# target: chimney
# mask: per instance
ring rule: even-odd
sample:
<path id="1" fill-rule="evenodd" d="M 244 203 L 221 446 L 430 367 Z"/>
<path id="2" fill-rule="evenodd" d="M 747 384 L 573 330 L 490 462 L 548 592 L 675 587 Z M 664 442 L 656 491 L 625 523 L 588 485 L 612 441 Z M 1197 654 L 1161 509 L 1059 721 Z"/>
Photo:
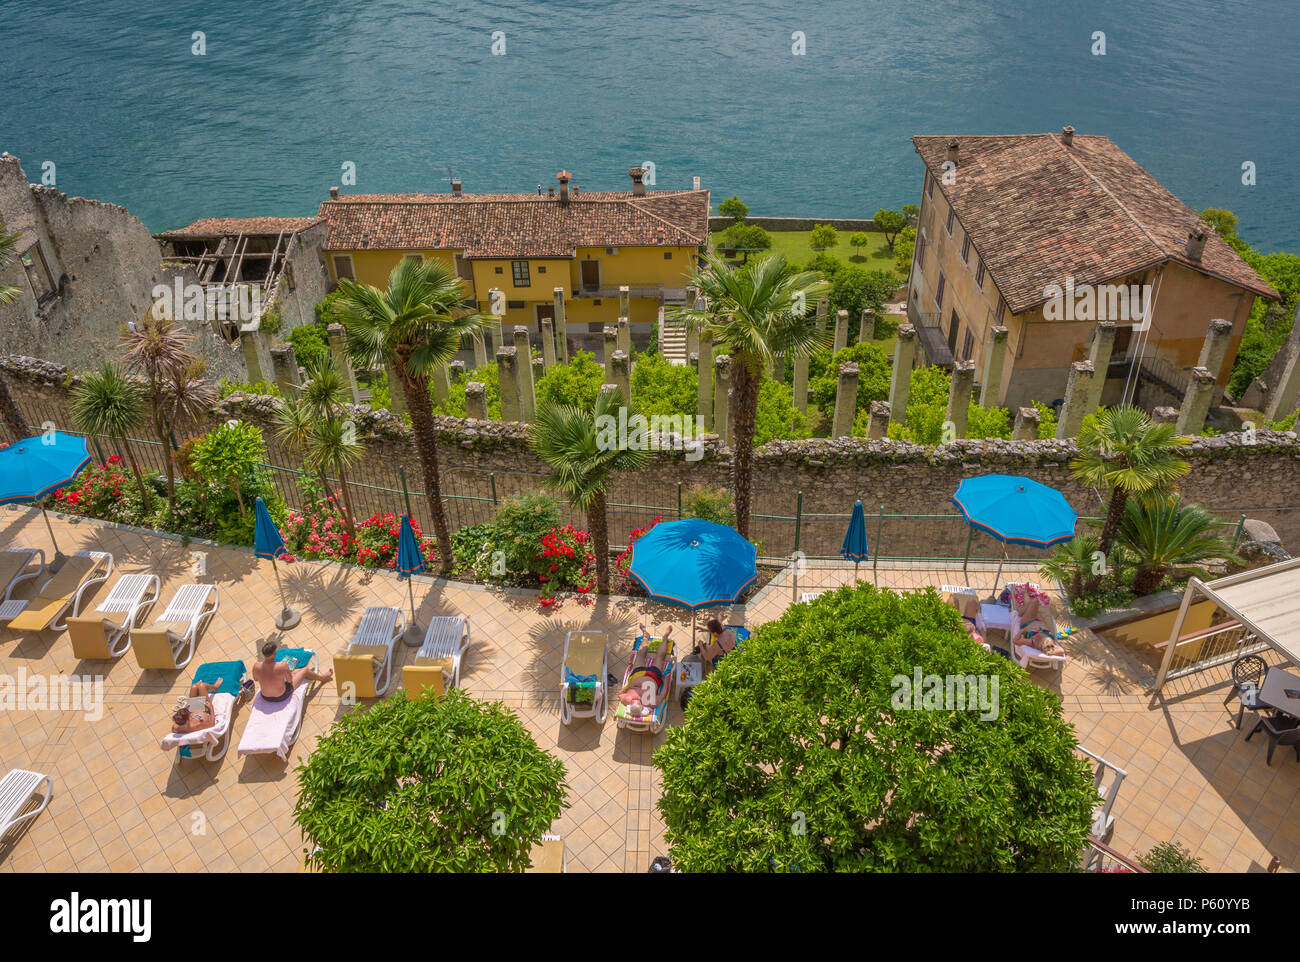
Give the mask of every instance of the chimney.
<path id="1" fill-rule="evenodd" d="M 1207 231 L 1205 227 L 1200 226 L 1190 229 L 1186 243 L 1186 253 L 1188 258 L 1193 261 L 1197 261 L 1201 259 L 1207 238 Z"/>
<path id="2" fill-rule="evenodd" d="M 458 197 L 462 195 L 462 181 L 458 179 L 453 179 L 451 182 L 452 191 L 453 195 Z"/>
<path id="3" fill-rule="evenodd" d="M 958 163 L 958 141 L 954 139 L 947 144 L 947 161 L 955 165 Z"/>
<path id="4" fill-rule="evenodd" d="M 554 186 L 548 186 L 547 191 L 547 196 L 554 199 L 555 194 L 555 190 Z"/>
<path id="5" fill-rule="evenodd" d="M 333 201 L 339 199 L 340 193 L 340 188 L 337 186 L 332 186 L 330 189 L 330 196 Z"/>
<path id="6" fill-rule="evenodd" d="M 698 176 L 693 176 L 693 190 L 697 191 L 701 189 L 701 178 Z"/>
<path id="7" fill-rule="evenodd" d="M 571 179 L 570 173 L 566 170 L 562 170 L 556 176 L 560 187 L 559 200 L 561 204 L 567 204 L 569 200 L 569 183 Z"/>
<path id="8" fill-rule="evenodd" d="M 1067 147 L 1072 146 L 1073 137 L 1075 130 L 1072 125 L 1066 125 L 1063 129 L 1061 143 Z"/>
<path id="9" fill-rule="evenodd" d="M 643 180 L 646 170 L 640 166 L 629 169 L 628 173 L 633 182 L 632 191 L 633 196 L 643 196 L 647 193 Z"/>

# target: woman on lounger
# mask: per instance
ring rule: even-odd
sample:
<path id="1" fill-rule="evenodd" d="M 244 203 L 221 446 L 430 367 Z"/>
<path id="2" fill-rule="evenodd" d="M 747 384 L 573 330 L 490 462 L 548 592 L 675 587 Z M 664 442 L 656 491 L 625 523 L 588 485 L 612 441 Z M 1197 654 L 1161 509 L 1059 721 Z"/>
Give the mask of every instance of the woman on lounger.
<path id="1" fill-rule="evenodd" d="M 197 683 L 191 686 L 188 693 L 189 697 L 205 697 L 205 709 L 201 712 L 191 712 L 188 706 L 180 705 L 172 716 L 172 734 L 186 734 L 196 732 L 213 726 L 216 720 L 215 711 L 211 697 L 211 692 L 218 689 L 223 679 L 218 678 L 215 683 Z"/>
<path id="2" fill-rule="evenodd" d="M 1050 600 L 1046 594 L 1027 585 L 1012 585 L 1010 599 L 1021 615 L 1021 629 L 1015 641 L 1016 645 L 1027 647 L 1048 656 L 1060 656 L 1065 654 L 1065 648 L 1059 644 L 1054 622 L 1051 618 Z"/>
<path id="3" fill-rule="evenodd" d="M 652 652 L 648 650 L 651 638 L 643 622 L 639 627 L 643 641 L 633 658 L 630 683 L 619 692 L 620 701 L 629 707 L 634 715 L 652 712 L 657 704 L 658 691 L 662 686 L 669 656 L 670 645 L 668 640 L 673 628 L 669 623 L 661 627 L 658 637 L 661 641 Z"/>
<path id="4" fill-rule="evenodd" d="M 975 615 L 978 613 L 978 600 L 968 597 L 964 609 L 958 597 L 954 596 L 950 599 L 953 606 L 957 608 L 965 630 L 971 640 L 990 651 L 991 647 L 986 641 L 978 629 Z"/>
<path id="5" fill-rule="evenodd" d="M 264 660 L 254 665 L 252 675 L 259 685 L 262 698 L 268 702 L 282 702 L 290 698 L 293 692 L 304 680 L 328 682 L 333 679 L 334 673 L 332 669 L 323 674 L 306 667 L 294 669 L 286 662 L 277 662 L 274 657 L 278 647 L 274 641 L 267 641 L 260 650 Z"/>
<path id="6" fill-rule="evenodd" d="M 706 663 L 715 668 L 721 657 L 733 650 L 736 646 L 737 640 L 733 630 L 724 626 L 719 619 L 713 618 L 708 620 L 706 624 L 707 636 L 705 643 L 697 648 Z"/>

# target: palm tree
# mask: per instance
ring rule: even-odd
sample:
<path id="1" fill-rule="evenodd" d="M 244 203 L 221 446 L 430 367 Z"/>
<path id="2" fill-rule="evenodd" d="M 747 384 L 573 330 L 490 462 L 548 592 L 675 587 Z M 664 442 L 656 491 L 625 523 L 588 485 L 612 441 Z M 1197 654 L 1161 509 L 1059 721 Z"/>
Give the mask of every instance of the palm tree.
<path id="1" fill-rule="evenodd" d="M 764 372 L 778 354 L 790 358 L 805 356 L 830 344 L 833 332 L 824 329 L 805 312 L 830 286 L 817 272 L 801 272 L 787 263 L 781 253 L 770 254 L 735 270 L 715 253 L 710 253 L 704 267 L 692 274 L 688 284 L 695 286 L 704 300 L 704 308 L 689 306 L 674 312 L 703 337 L 722 343 L 731 360 L 731 423 L 733 427 L 732 481 L 737 531 L 748 539 L 752 496 L 753 443 L 758 399 Z"/>
<path id="2" fill-rule="evenodd" d="M 77 427 L 92 437 L 105 437 L 115 440 L 121 445 L 137 483 L 146 513 L 152 510 L 151 496 L 140 470 L 128 433 L 139 427 L 144 418 L 144 397 L 140 385 L 128 377 L 117 364 L 105 359 L 97 369 L 84 375 L 72 392 L 71 417 Z"/>
<path id="3" fill-rule="evenodd" d="M 1196 562 L 1216 558 L 1240 562 L 1230 538 L 1222 534 L 1222 522 L 1198 503 L 1184 504 L 1180 495 L 1130 499 L 1118 528 L 1119 541 L 1135 556 L 1137 566 L 1133 581 L 1133 591 L 1139 595 L 1147 595 L 1156 591 L 1171 568 L 1192 566 Z M 1192 567 L 1191 572 L 1202 579 L 1207 576 L 1200 568 Z"/>
<path id="4" fill-rule="evenodd" d="M 1187 443 L 1187 439 L 1178 437 L 1174 424 L 1153 422 L 1147 413 L 1136 407 L 1125 405 L 1101 410 L 1085 424 L 1075 442 L 1079 453 L 1070 465 L 1073 473 L 1081 482 L 1109 491 L 1108 509 L 1099 541 L 1099 550 L 1108 556 L 1130 495 L 1154 493 L 1166 490 L 1190 469 L 1190 465 L 1175 454 L 1175 449 Z"/>
<path id="5" fill-rule="evenodd" d="M 10 391 L 6 380 L 0 375 L 0 417 L 16 441 L 29 435 L 29 428 Z M 5 223 L 0 219 L 0 271 L 4 270 L 15 258 L 20 233 L 6 233 Z M 0 284 L 0 306 L 17 302 L 22 290 L 16 286 Z"/>
<path id="6" fill-rule="evenodd" d="M 621 471 L 633 471 L 643 466 L 649 458 L 649 452 L 641 447 L 631 448 L 609 443 L 608 424 L 617 423 L 619 409 L 624 402 L 619 391 L 601 392 L 592 409 L 566 404 L 548 404 L 541 408 L 529 430 L 531 444 L 536 454 L 554 470 L 547 483 L 567 496 L 573 505 L 586 513 L 596 558 L 597 590 L 606 594 L 609 590 L 609 542 L 606 494 L 614 474 Z"/>
<path id="7" fill-rule="evenodd" d="M 454 359 L 464 338 L 483 329 L 489 318 L 465 308 L 466 289 L 454 271 L 438 261 L 403 259 L 391 273 L 385 290 L 343 279 L 338 282 L 342 294 L 335 313 L 346 329 L 350 354 L 361 363 L 374 367 L 390 365 L 400 384 L 389 386 L 390 392 L 399 386 L 406 400 L 444 573 L 454 564 L 448 520 L 441 493 L 441 481 L 437 445 L 437 430 L 428 383 L 434 370 Z"/>
<path id="8" fill-rule="evenodd" d="M 1099 541 L 1095 535 L 1077 535 L 1070 541 L 1056 546 L 1048 557 L 1040 566 L 1040 572 L 1045 578 L 1057 581 L 1067 586 L 1067 592 L 1072 600 L 1080 597 L 1088 591 L 1095 589 L 1102 572 L 1095 570 Z"/>
<path id="9" fill-rule="evenodd" d="M 346 406 L 350 393 L 343 375 L 329 353 L 304 364 L 309 379 L 298 398 L 285 398 L 277 415 L 277 437 L 302 453 L 305 465 L 313 470 L 324 471 L 332 467 L 338 475 L 343 506 L 344 524 L 349 540 L 356 539 L 356 522 L 347 477 L 347 469 L 359 462 L 364 452 L 363 445 L 356 439 L 355 425 L 347 416 Z"/>

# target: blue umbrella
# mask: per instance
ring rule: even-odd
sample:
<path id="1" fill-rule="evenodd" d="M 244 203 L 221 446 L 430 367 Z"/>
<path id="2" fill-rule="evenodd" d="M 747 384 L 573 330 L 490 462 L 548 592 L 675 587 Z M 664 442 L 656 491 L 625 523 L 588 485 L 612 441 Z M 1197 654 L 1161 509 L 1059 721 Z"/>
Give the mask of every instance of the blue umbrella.
<path id="1" fill-rule="evenodd" d="M 1005 545 L 995 578 L 995 595 L 1007 544 L 1023 544 L 1044 549 L 1073 539 L 1077 515 L 1060 492 L 1026 477 L 991 474 L 962 480 L 952 500 L 959 508 L 968 524 L 993 536 Z"/>
<path id="2" fill-rule="evenodd" d="M 658 524 L 633 543 L 629 575 L 643 587 L 651 598 L 694 610 L 732 602 L 757 579 L 756 561 L 757 547 L 729 527 L 695 518 Z"/>
<path id="3" fill-rule="evenodd" d="M 282 609 L 275 622 L 278 629 L 284 631 L 296 626 L 301 621 L 301 613 L 294 609 L 290 608 L 285 597 L 276 562 L 277 558 L 288 553 L 278 527 L 271 517 L 261 497 L 255 499 L 254 516 L 254 553 L 256 557 L 272 561 L 282 602 Z"/>
<path id="4" fill-rule="evenodd" d="M 397 550 L 396 567 L 398 576 L 407 580 L 411 607 L 411 622 L 406 632 L 406 642 L 412 646 L 420 644 L 423 632 L 416 622 L 416 614 L 411 576 L 425 570 L 426 563 L 414 531 L 409 514 L 402 514 Z"/>
<path id="5" fill-rule="evenodd" d="M 21 439 L 0 451 L 0 504 L 19 503 L 38 503 L 59 488 L 73 481 L 91 460 L 84 437 L 58 432 Z M 41 509 L 55 549 L 55 556 L 51 567 L 56 568 L 64 557 L 59 550 L 43 503 Z"/>
<path id="6" fill-rule="evenodd" d="M 864 511 L 861 500 L 856 500 L 841 548 L 841 556 L 847 560 L 853 560 L 855 565 L 855 582 L 858 564 L 870 556 L 867 542 Z"/>

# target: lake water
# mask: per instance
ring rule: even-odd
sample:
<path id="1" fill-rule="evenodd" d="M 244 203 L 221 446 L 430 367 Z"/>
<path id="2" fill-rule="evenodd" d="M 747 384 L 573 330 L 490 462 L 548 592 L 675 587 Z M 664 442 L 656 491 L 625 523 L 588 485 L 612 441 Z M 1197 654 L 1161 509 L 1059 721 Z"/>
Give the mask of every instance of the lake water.
<path id="1" fill-rule="evenodd" d="M 626 189 L 628 166 L 653 161 L 657 188 L 689 187 L 696 174 L 718 202 L 736 192 L 760 215 L 870 216 L 879 207 L 918 201 L 922 169 L 908 138 L 914 134 L 1043 132 L 1073 124 L 1081 134 L 1106 133 L 1191 207 L 1225 206 L 1240 215 L 1242 235 L 1261 249 L 1300 251 L 1300 126 L 1296 122 L 1300 6 L 1293 0 L 1091 0 L 1087 4 L 1047 0 L 733 2 L 708 12 L 682 0 L 446 3 L 375 0 L 360 3 L 168 0 L 164 3 L 0 1 L 0 148 L 19 155 L 31 180 L 52 160 L 60 190 L 123 204 L 157 232 L 205 216 L 312 214 L 349 161 L 356 165 L 356 191 L 443 191 L 454 172 L 470 191 L 532 190 L 566 167 L 583 189 Z M 1256 186 L 1242 185 L 1242 163 L 1255 164 Z M 206 55 L 192 54 L 194 31 L 204 32 Z M 1096 31 L 1105 32 L 1106 55 L 1092 54 Z M 796 31 L 805 37 L 806 54 L 792 53 Z"/>

